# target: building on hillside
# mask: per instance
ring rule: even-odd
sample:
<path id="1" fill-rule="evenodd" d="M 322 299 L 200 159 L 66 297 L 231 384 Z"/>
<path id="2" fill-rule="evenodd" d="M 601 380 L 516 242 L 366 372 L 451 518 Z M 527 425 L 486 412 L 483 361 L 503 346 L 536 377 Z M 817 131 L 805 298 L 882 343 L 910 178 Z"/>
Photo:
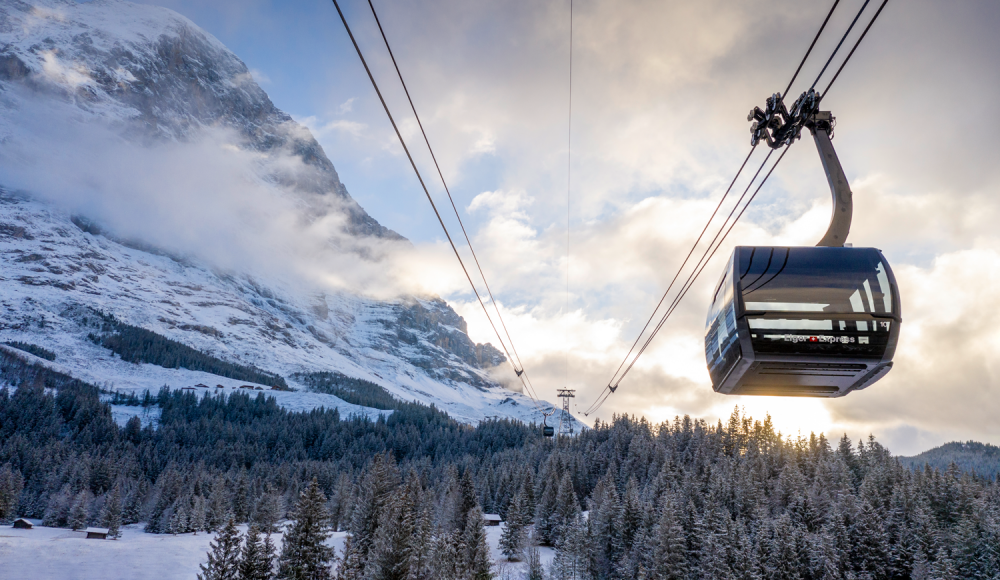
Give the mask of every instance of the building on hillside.
<path id="1" fill-rule="evenodd" d="M 486 526 L 499 526 L 501 522 L 501 516 L 497 514 L 484 514 L 484 522 Z"/>
<path id="2" fill-rule="evenodd" d="M 13 528 L 20 529 L 33 529 L 33 524 L 26 519 L 22 518 L 17 518 L 13 523 Z"/>
<path id="3" fill-rule="evenodd" d="M 107 539 L 108 534 L 109 530 L 105 528 L 97 528 L 89 527 L 85 529 L 87 539 Z"/>

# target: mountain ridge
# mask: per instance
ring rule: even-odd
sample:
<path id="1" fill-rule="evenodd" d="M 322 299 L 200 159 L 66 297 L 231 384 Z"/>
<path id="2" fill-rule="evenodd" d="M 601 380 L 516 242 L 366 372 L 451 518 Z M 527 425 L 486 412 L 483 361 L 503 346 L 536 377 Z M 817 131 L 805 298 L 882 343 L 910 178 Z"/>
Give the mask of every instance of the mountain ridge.
<path id="1" fill-rule="evenodd" d="M 117 390 L 157 390 L 165 384 L 175 388 L 201 383 L 237 388 L 238 382 L 199 372 L 125 362 L 89 339 L 97 311 L 225 361 L 289 377 L 301 373 L 331 371 L 373 382 L 401 400 L 433 403 L 460 421 L 475 423 L 490 415 L 539 422 L 539 408 L 520 393 L 506 389 L 494 368 L 506 360 L 492 345 L 472 342 L 464 320 L 441 298 L 402 293 L 393 298 L 372 298 L 344 287 L 327 287 L 311 261 L 288 268 L 282 258 L 315 251 L 320 264 L 328 257 L 354 256 L 322 267 L 352 272 L 352 268 L 371 269 L 356 276 L 365 281 L 397 263 L 386 258 L 410 243 L 372 218 L 351 198 L 330 161 L 307 129 L 276 108 L 236 56 L 189 20 L 166 9 L 111 0 L 80 4 L 58 0 L 14 1 L 0 8 L 0 137 L 0 159 L 0 342 L 20 341 L 59 353 L 58 367 L 76 378 Z M 176 189 L 152 189 L 155 179 L 195 171 L 181 164 L 206 154 L 236 167 L 232 174 L 207 175 L 208 184 L 232 187 L 231 198 L 220 198 L 220 219 L 196 215 L 200 206 L 175 208 L 171 199 L 126 212 L 135 199 L 157 195 L 177 198 Z M 282 277 L 259 265 L 256 249 L 268 250 L 316 224 L 332 224 L 331 237 L 312 240 L 319 248 L 290 245 L 269 259 L 283 266 L 274 271 L 309 274 L 303 279 Z M 107 175 L 80 170 L 81 179 L 52 182 L 35 178 L 56 168 L 93 165 L 89 153 L 112 169 L 142 162 L 129 173 Z M 343 403 L 331 394 L 280 393 L 279 403 L 294 408 Z M 104 130 L 103 141 L 73 143 L 45 157 L 61 135 L 52 123 L 66 125 L 81 135 Z M 253 208 L 258 201 L 296 210 L 275 235 L 252 221 L 269 219 L 270 206 Z M 240 221 L 222 202 L 244 199 L 255 212 L 247 225 Z M 243 252 L 241 260 L 222 266 L 201 256 L 202 249 L 210 255 Z M 185 245 L 172 243 L 193 230 L 210 232 Z M 58 186 L 67 189 L 63 197 L 48 195 Z M 290 387 L 305 391 L 306 385 L 290 381 Z M 101 189 L 115 186 L 119 198 Z M 181 195 L 181 204 L 200 201 Z"/>

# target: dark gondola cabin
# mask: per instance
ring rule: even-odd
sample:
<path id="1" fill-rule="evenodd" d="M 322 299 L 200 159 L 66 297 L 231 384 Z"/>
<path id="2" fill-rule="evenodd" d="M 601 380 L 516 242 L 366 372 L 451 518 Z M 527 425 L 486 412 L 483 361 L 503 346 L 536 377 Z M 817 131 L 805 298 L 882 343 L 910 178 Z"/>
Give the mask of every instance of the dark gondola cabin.
<path id="1" fill-rule="evenodd" d="M 870 248 L 832 247 L 736 247 L 716 288 L 706 324 L 705 350 L 714 390 L 723 394 L 837 397 L 865 388 L 884 376 L 890 368 L 901 326 L 900 305 L 895 278 L 881 250 Z"/>

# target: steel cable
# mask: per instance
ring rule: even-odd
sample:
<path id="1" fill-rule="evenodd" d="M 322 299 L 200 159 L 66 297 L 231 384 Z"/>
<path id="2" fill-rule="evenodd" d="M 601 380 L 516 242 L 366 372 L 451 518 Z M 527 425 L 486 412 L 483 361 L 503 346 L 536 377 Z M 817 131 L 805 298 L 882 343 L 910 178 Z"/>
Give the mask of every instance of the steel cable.
<path id="1" fill-rule="evenodd" d="M 813 90 L 841 47 L 855 25 L 867 6 L 870 2 L 870 0 L 865 0 L 865 1 L 850 25 L 835 48 L 810 87 L 810 90 Z"/>
<path id="2" fill-rule="evenodd" d="M 619 379 L 621 381 L 644 352 L 653 339 L 672 314 L 694 284 L 731 231 L 784 156 L 790 146 L 789 144 L 782 152 L 736 217 L 714 247 L 710 244 L 711 252 L 706 251 L 699 263 L 688 278 L 666 312 L 625 371 Z M 596 412 L 614 391 L 610 389 L 607 394 L 599 398 L 587 413 Z M 720 229 L 716 236 L 726 227 L 727 219 Z M 766 158 L 760 169 L 762 169 L 767 160 Z M 740 204 L 738 199 L 735 209 Z M 744 194 L 750 189 L 749 185 Z M 619 386 L 616 382 L 615 389 Z"/>
<path id="3" fill-rule="evenodd" d="M 489 321 L 493 330 L 506 354 L 509 362 L 524 385 L 528 393 L 529 397 L 541 413 L 537 398 L 534 393 L 534 389 L 527 384 L 523 369 L 519 372 L 514 363 L 514 359 L 510 354 L 483 301 L 464 263 L 436 205 L 423 179 L 392 115 L 374 77 L 341 9 L 337 0 L 332 0 L 335 7 L 342 22 L 370 80 L 377 95 L 387 115 L 401 145 L 436 216 L 462 269 Z M 371 5 L 373 12 L 375 8 Z M 409 94 L 407 91 L 407 96 L 409 99 Z M 402 81 L 401 74 L 399 79 Z M 412 107 L 412 99 L 410 103 Z M 386 40 L 387 49 L 388 44 Z M 430 148 L 429 141 L 428 148 Z M 449 199 L 451 199 L 450 192 Z M 395 65 L 394 57 L 393 61 Z M 424 136 L 426 140 L 426 134 Z"/>
<path id="4" fill-rule="evenodd" d="M 834 76 L 822 93 L 821 98 L 825 96 L 839 76 L 844 67 L 850 59 L 872 26 L 879 16 L 889 0 L 883 0 L 883 1 L 879 8 L 861 35 L 852 48 Z"/>

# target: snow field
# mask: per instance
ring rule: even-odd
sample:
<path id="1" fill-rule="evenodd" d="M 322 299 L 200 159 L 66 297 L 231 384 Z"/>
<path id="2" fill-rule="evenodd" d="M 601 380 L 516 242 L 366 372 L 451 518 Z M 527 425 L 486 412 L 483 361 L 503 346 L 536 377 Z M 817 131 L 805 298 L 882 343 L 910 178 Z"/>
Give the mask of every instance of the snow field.
<path id="1" fill-rule="evenodd" d="M 193 580 L 200 570 L 199 566 L 206 561 L 210 543 L 216 536 L 207 533 L 170 535 L 149 534 L 142 531 L 144 524 L 123 526 L 121 539 L 115 540 L 87 540 L 84 533 L 61 528 L 53 528 L 36 525 L 32 530 L 16 529 L 9 526 L 0 527 L 0 580 Z M 503 527 L 485 527 L 492 558 L 496 565 L 498 580 L 523 578 L 527 570 L 526 562 L 506 562 L 498 547 Z M 346 538 L 346 532 L 335 532 L 327 542 L 341 556 Z M 539 549 L 543 565 L 548 569 L 554 557 L 554 549 L 543 547 Z M 280 546 L 282 534 L 277 532 L 271 536 L 276 545 Z M 241 534 L 246 532 L 247 525 L 239 525 Z"/>

